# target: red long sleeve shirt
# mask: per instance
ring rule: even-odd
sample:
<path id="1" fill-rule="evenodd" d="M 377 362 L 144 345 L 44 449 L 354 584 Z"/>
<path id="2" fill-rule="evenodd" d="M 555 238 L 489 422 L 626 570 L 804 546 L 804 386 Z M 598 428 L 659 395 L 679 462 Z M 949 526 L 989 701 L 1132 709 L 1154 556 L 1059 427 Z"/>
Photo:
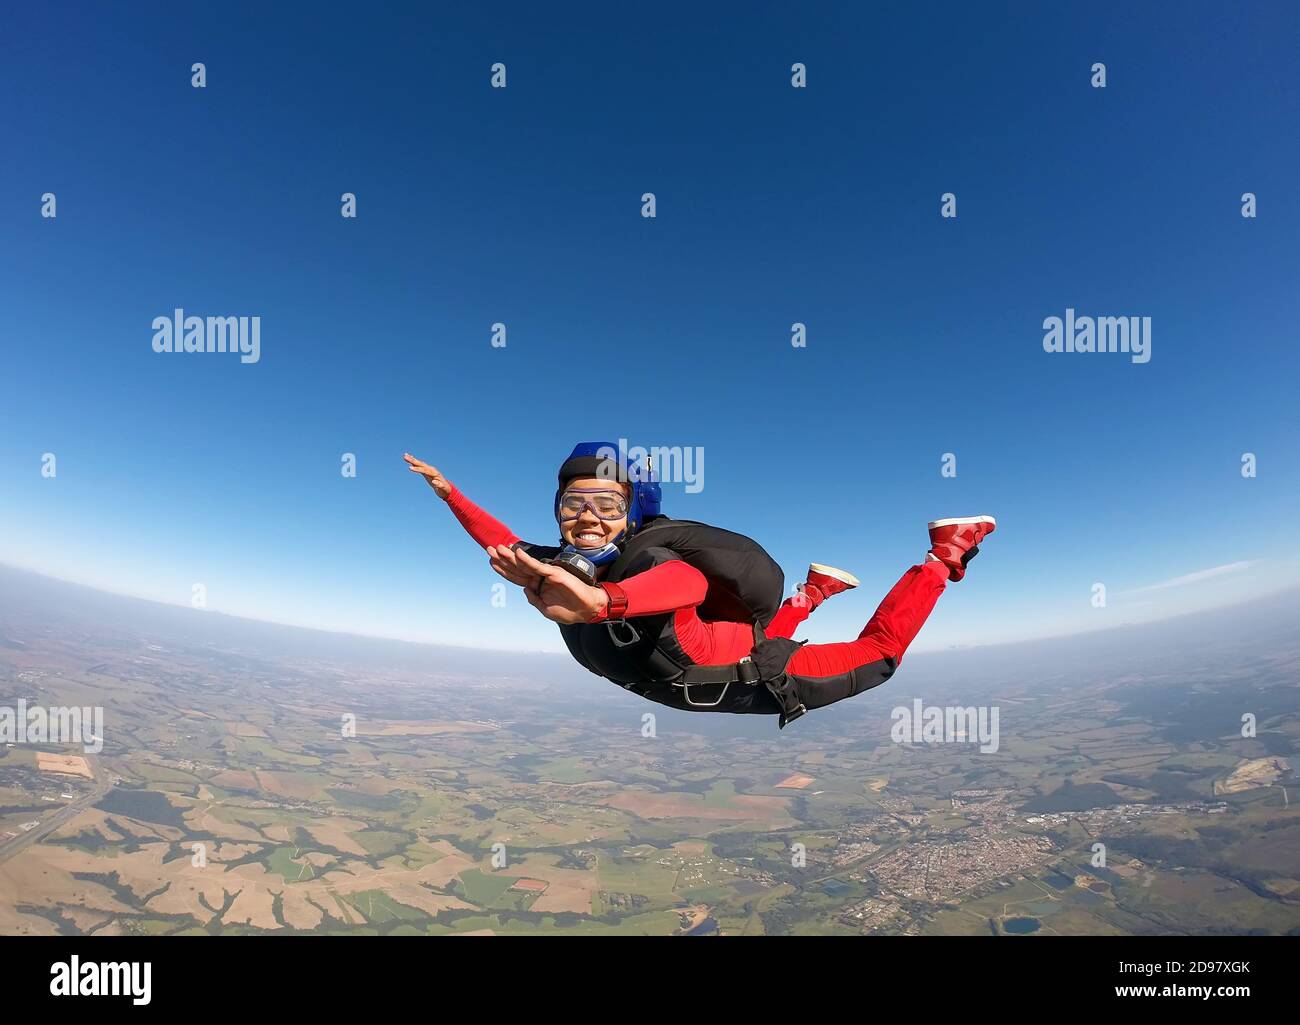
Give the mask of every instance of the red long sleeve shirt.
<path id="1" fill-rule="evenodd" d="M 462 492 L 453 485 L 447 503 L 460 523 L 475 541 L 485 548 L 489 546 L 501 546 L 508 547 L 521 540 L 504 525 L 466 498 Z"/>
<path id="2" fill-rule="evenodd" d="M 625 618 L 688 610 L 692 610 L 704 600 L 708 586 L 707 580 L 701 572 L 683 561 L 666 562 L 619 582 L 629 600 Z M 473 503 L 454 485 L 447 501 L 454 515 L 473 539 L 483 547 L 494 546 L 508 547 L 520 540 L 510 529 Z M 691 649 L 705 645 L 704 631 L 687 629 L 688 634 L 699 635 L 689 647 L 679 633 L 679 639 L 686 651 L 694 657 Z M 752 630 L 746 626 L 748 641 L 752 644 Z M 690 619 L 700 626 L 704 625 L 693 614 Z M 678 627 L 685 627 L 679 617 Z"/>

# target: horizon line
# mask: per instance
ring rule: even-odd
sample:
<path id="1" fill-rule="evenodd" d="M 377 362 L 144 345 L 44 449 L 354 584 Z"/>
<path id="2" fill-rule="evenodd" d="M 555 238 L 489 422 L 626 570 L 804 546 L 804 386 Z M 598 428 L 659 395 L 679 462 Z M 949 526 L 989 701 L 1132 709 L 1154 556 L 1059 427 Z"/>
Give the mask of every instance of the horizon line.
<path id="1" fill-rule="evenodd" d="M 197 609 L 192 606 L 105 588 L 0 560 L 0 568 L 26 574 L 100 594 L 186 611 L 217 615 L 242 622 L 328 634 L 339 637 L 490 654 L 522 655 L 535 654 L 562 656 L 566 651 L 541 648 L 492 648 L 356 632 L 255 617 L 213 609 Z M 1153 619 L 1019 639 L 976 644 L 963 644 L 914 652 L 912 658 L 1021 645 L 1090 635 L 1159 624 L 1204 613 L 1243 605 L 1292 590 L 1300 590 L 1295 581 L 1287 585 L 1235 602 L 1210 606 Z"/>

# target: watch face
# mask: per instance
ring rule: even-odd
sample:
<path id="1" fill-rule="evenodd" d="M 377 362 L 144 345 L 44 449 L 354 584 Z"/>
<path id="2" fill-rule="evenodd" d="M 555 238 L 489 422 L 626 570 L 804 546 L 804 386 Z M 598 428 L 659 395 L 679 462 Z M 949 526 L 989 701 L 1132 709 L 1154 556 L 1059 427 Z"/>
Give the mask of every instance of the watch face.
<path id="1" fill-rule="evenodd" d="M 596 577 L 596 568 L 594 563 L 589 559 L 575 552 L 561 552 L 552 560 L 554 564 L 559 565 L 589 584 L 594 585 Z"/>

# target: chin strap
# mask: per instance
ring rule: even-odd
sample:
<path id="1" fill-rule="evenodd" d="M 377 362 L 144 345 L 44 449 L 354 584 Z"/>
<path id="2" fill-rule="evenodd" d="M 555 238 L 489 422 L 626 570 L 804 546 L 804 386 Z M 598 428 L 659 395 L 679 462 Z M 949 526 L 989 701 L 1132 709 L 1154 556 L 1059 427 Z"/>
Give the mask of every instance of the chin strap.
<path id="1" fill-rule="evenodd" d="M 619 557 L 620 550 L 616 543 L 607 543 L 598 549 L 582 548 L 567 543 L 561 550 L 561 554 L 575 553 L 583 557 L 595 566 L 603 566 L 611 563 Z"/>
<path id="2" fill-rule="evenodd" d="M 596 585 L 598 569 L 617 560 L 622 552 L 616 543 L 608 543 L 598 549 L 582 548 L 566 543 L 556 555 L 547 561 L 569 571 L 589 585 Z"/>
<path id="3" fill-rule="evenodd" d="M 623 530 L 613 541 L 609 542 L 598 548 L 584 548 L 566 543 L 562 537 L 561 555 L 575 554 L 596 567 L 605 566 L 617 560 L 621 553 L 620 544 L 627 539 L 627 531 Z"/>

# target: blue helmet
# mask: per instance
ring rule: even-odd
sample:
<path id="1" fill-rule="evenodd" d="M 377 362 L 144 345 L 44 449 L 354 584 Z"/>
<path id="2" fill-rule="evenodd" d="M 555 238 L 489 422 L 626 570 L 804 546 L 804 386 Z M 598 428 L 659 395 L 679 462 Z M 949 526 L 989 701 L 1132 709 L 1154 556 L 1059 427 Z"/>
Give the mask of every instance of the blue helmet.
<path id="1" fill-rule="evenodd" d="M 600 478 L 628 484 L 631 492 L 628 508 L 626 529 L 617 539 L 617 544 L 626 541 L 645 523 L 661 515 L 661 489 L 648 456 L 629 460 L 626 448 L 609 442 L 587 442 L 578 444 L 560 467 L 554 503 L 554 513 L 558 523 L 560 498 L 568 481 L 582 477 Z M 617 555 L 617 550 L 608 554 Z"/>

